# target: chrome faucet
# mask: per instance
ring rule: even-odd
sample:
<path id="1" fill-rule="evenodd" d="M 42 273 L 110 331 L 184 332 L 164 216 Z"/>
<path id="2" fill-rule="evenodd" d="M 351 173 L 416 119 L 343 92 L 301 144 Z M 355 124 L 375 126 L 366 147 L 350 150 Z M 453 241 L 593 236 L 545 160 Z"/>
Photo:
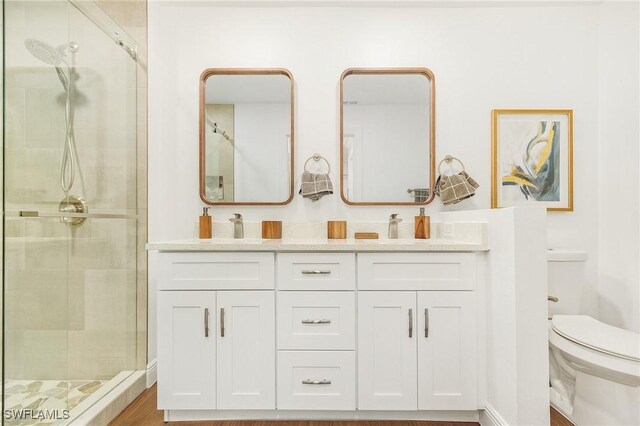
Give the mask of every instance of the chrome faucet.
<path id="1" fill-rule="evenodd" d="M 235 217 L 228 220 L 233 223 L 234 223 L 234 238 L 239 239 L 244 238 L 243 223 L 243 219 L 241 214 L 235 213 L 234 215 Z"/>
<path id="2" fill-rule="evenodd" d="M 396 213 L 390 215 L 389 219 L 388 238 L 389 239 L 398 239 L 398 223 L 402 221 L 402 219 L 397 217 L 399 215 Z"/>

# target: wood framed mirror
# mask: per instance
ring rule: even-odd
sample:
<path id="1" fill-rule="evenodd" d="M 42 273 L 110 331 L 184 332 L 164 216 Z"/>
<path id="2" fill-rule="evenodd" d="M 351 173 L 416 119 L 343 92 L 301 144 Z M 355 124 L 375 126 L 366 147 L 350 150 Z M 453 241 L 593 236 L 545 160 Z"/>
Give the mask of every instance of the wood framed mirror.
<path id="1" fill-rule="evenodd" d="M 343 72 L 340 83 L 340 175 L 341 197 L 344 202 L 351 205 L 426 205 L 433 201 L 435 184 L 435 77 L 428 68 L 392 68 L 388 69 L 352 68 Z"/>
<path id="2" fill-rule="evenodd" d="M 243 69 L 208 68 L 200 76 L 200 154 L 199 158 L 200 172 L 199 178 L 200 196 L 203 202 L 210 205 L 286 205 L 293 199 L 294 165 L 294 82 L 292 74 L 287 69 Z"/>

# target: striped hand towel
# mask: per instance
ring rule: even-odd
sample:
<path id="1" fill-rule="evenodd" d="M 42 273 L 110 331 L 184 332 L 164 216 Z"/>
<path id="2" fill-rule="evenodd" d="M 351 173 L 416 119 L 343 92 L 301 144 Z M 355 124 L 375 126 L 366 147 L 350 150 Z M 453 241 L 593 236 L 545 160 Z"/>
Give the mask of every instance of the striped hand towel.
<path id="1" fill-rule="evenodd" d="M 445 206 L 447 205 L 456 204 L 465 199 L 469 198 L 475 194 L 475 190 L 480 186 L 464 171 L 456 175 L 440 175 L 436 183 L 436 195 L 440 196 L 441 200 Z"/>
<path id="2" fill-rule="evenodd" d="M 315 202 L 326 195 L 333 194 L 332 184 L 328 174 L 316 174 L 305 171 L 302 175 L 301 182 L 301 187 L 299 191 L 303 198 L 308 198 Z"/>

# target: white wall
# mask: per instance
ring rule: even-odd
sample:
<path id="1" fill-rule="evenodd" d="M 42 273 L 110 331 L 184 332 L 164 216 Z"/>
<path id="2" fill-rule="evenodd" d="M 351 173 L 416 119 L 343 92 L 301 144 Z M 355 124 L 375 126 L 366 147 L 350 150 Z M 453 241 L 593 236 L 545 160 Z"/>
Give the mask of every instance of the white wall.
<path id="1" fill-rule="evenodd" d="M 340 72 L 349 67 L 427 66 L 435 73 L 437 160 L 449 153 L 461 157 L 470 175 L 481 184 L 476 196 L 455 209 L 489 208 L 490 204 L 490 111 L 494 108 L 572 108 L 574 112 L 575 212 L 548 214 L 548 246 L 580 248 L 589 252 L 588 271 L 592 300 L 584 309 L 592 313 L 598 312 L 595 299 L 598 258 L 599 180 L 603 166 L 598 161 L 601 134 L 599 98 L 609 88 L 600 86 L 598 36 L 600 28 L 610 28 L 609 3 L 531 6 L 474 7 L 465 2 L 454 7 L 389 8 L 367 7 L 234 8 L 164 2 L 149 2 L 150 80 L 149 240 L 194 237 L 201 204 L 198 195 L 198 81 L 201 71 L 209 67 L 286 67 L 292 72 L 296 82 L 296 192 L 304 161 L 315 152 L 321 152 L 332 164 L 332 176 L 337 193 L 339 162 L 338 93 Z M 278 219 L 289 221 L 340 219 L 384 221 L 392 211 L 407 219 L 418 212 L 414 207 L 347 207 L 336 194 L 315 203 L 297 197 L 285 207 L 245 207 L 240 210 L 247 220 Z M 611 32 L 609 42 L 617 49 L 620 60 L 627 56 L 637 64 L 638 50 L 623 30 Z M 638 107 L 629 97 L 637 96 L 637 86 L 626 87 L 629 93 L 607 107 L 611 114 Z M 212 209 L 215 218 L 226 220 L 238 208 L 220 207 Z M 427 210 L 431 214 L 444 210 L 437 199 Z M 150 338 L 150 360 L 155 353 L 155 342 Z M 155 282 L 150 277 L 150 295 Z M 150 318 L 154 316 L 150 299 Z"/>
<path id="2" fill-rule="evenodd" d="M 599 118 L 601 127 L 598 150 L 601 177 L 598 188 L 599 206 L 598 212 L 599 234 L 599 252 L 598 297 L 600 318 L 608 323 L 640 332 L 640 273 L 639 258 L 640 207 L 638 187 L 639 169 L 639 90 L 639 10 L 637 1 L 608 7 L 602 10 L 599 38 Z M 621 39 L 627 48 L 620 50 Z"/>

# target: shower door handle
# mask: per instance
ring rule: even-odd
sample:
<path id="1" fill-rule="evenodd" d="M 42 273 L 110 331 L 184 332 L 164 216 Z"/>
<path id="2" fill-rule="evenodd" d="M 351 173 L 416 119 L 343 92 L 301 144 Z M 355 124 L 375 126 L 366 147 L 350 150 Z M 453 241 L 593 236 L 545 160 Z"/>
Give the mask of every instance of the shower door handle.
<path id="1" fill-rule="evenodd" d="M 6 212 L 6 216 L 11 217 L 34 218 L 87 218 L 110 219 L 136 219 L 139 217 L 135 214 L 123 214 L 101 213 L 77 213 L 73 212 L 39 211 L 22 210 L 17 212 Z"/>

